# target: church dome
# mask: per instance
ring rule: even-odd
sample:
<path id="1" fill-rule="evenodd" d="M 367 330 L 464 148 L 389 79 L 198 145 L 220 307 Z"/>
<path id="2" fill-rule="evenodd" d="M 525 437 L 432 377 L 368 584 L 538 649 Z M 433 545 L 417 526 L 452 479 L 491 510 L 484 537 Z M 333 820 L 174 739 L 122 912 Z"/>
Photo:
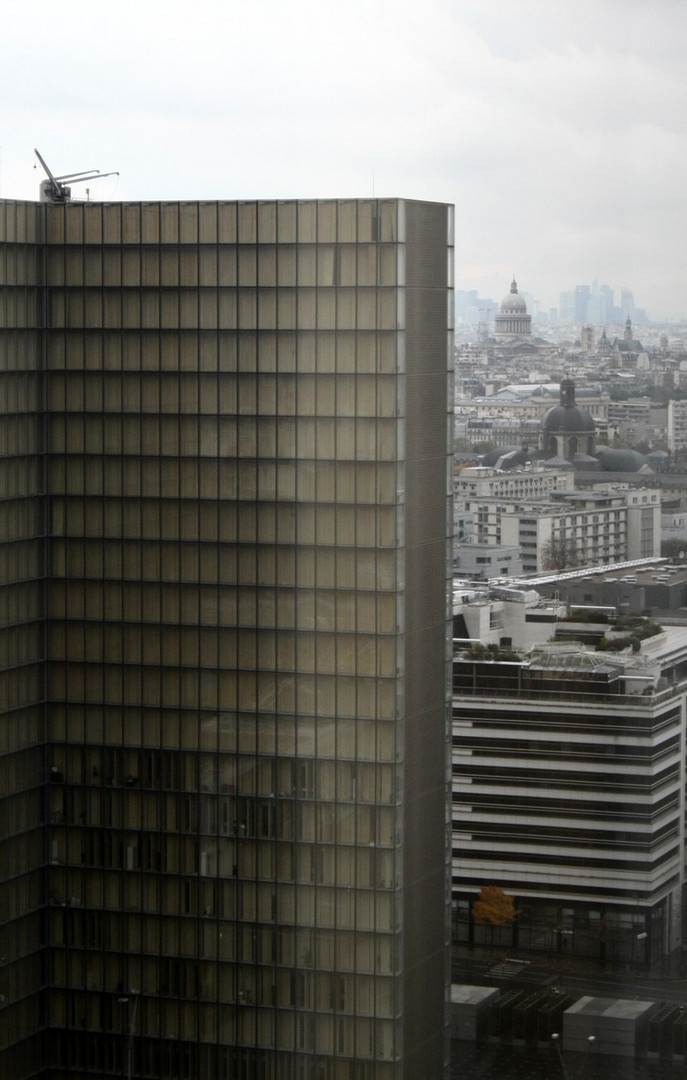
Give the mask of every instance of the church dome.
<path id="1" fill-rule="evenodd" d="M 595 422 L 588 411 L 575 403 L 574 383 L 569 379 L 561 381 L 560 403 L 547 411 L 541 424 L 544 434 L 565 433 L 593 433 L 596 429 Z"/>
<path id="2" fill-rule="evenodd" d="M 561 432 L 567 433 L 578 432 L 595 432 L 595 425 L 593 419 L 587 411 L 579 406 L 567 407 L 559 405 L 551 408 L 545 415 L 542 422 L 543 430 L 548 433 Z"/>

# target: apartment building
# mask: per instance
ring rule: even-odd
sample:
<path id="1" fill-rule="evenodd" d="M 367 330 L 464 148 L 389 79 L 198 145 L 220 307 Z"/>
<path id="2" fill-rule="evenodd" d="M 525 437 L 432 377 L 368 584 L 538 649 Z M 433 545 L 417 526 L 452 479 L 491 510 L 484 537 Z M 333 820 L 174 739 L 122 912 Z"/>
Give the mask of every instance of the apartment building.
<path id="1" fill-rule="evenodd" d="M 520 550 L 524 573 L 538 573 L 546 569 L 605 564 L 660 555 L 660 492 L 654 489 L 631 489 L 617 485 L 607 490 L 566 492 L 557 498 L 523 500 L 513 496 L 463 495 L 457 503 L 462 515 L 471 513 L 473 517 L 473 539 L 478 543 L 514 546 Z"/>
<path id="2" fill-rule="evenodd" d="M 684 451 L 687 446 L 687 400 L 670 400 L 668 404 L 668 448 L 673 453 Z"/>
<path id="3" fill-rule="evenodd" d="M 527 499 L 540 500 L 548 497 L 555 492 L 572 492 L 574 488 L 574 472 L 570 469 L 534 468 L 510 470 L 506 471 L 484 466 L 468 466 L 457 471 L 454 476 L 454 493 L 457 500 L 479 497 L 492 497 L 504 499 Z"/>

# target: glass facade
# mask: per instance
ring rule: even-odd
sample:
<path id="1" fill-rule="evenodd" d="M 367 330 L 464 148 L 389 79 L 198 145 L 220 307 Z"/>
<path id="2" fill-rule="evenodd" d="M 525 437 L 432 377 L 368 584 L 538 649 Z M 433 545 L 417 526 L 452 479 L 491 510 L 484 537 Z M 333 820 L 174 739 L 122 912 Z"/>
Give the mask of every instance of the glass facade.
<path id="1" fill-rule="evenodd" d="M 35 1075 L 44 1061 L 44 1044 L 39 1034 L 46 1026 L 46 951 L 45 902 L 46 825 L 44 808 L 46 753 L 44 634 L 45 508 L 42 462 L 43 444 L 43 402 L 42 359 L 38 329 L 42 299 L 39 285 L 41 270 L 40 223 L 34 205 L 0 203 L 0 519 L 0 841 L 0 1049 L 0 1074 Z"/>
<path id="2" fill-rule="evenodd" d="M 450 209 L 436 204 L 370 201 L 176 204 L 3 204 L 5 291 L 1 376 L 5 471 L 0 513 L 4 639 L 2 765 L 5 771 L 2 864 L 5 1047 L 47 1030 L 51 1063 L 12 1058 L 15 1076 L 123 1076 L 264 1080 L 387 1080 L 442 1077 L 447 1061 L 448 815 L 450 532 L 451 528 Z"/>

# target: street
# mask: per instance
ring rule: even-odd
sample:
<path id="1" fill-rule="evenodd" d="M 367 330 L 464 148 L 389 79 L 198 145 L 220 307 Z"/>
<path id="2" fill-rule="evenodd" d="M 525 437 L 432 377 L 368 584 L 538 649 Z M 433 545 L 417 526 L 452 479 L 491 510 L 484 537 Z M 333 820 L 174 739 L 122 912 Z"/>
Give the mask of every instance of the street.
<path id="1" fill-rule="evenodd" d="M 586 995 L 672 1002 L 687 1004 L 687 978 L 649 977 L 643 973 L 638 975 L 603 971 L 597 973 L 591 970 L 577 973 L 544 964 L 523 962 L 522 968 L 510 978 L 503 976 L 503 962 L 493 959 L 476 959 L 454 956 L 452 967 L 452 982 L 470 985 L 494 985 L 503 986 L 518 982 L 536 985 L 544 985 L 552 980 L 563 989 L 577 996 Z"/>

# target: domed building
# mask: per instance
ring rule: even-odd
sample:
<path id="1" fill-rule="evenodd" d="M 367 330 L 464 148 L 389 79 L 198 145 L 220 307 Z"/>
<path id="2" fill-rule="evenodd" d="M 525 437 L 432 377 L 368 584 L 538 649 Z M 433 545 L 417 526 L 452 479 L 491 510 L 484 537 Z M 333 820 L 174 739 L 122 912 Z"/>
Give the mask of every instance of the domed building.
<path id="1" fill-rule="evenodd" d="M 559 404 L 549 408 L 542 418 L 539 437 L 539 448 L 535 450 L 525 445 L 503 445 L 496 447 L 480 458 L 480 465 L 504 471 L 520 469 L 531 463 L 537 463 L 536 468 L 560 470 L 574 469 L 578 481 L 582 482 L 585 476 L 590 483 L 595 481 L 593 474 L 617 474 L 619 478 L 650 474 L 661 469 L 655 463 L 637 451 L 596 445 L 596 424 L 590 412 L 575 401 L 575 383 L 568 377 L 561 381 L 559 391 Z"/>
<path id="2" fill-rule="evenodd" d="M 627 448 L 613 448 L 602 445 L 596 447 L 595 457 L 603 471 L 607 472 L 641 474 L 653 474 L 658 469 L 653 469 L 649 460 L 646 456 L 635 450 Z"/>
<path id="3" fill-rule="evenodd" d="M 572 462 L 576 455 L 594 455 L 595 445 L 596 425 L 590 413 L 582 407 L 576 404 L 574 381 L 566 377 L 560 383 L 560 403 L 548 410 L 542 421 L 541 448 L 547 456 L 555 456 Z"/>
<path id="4" fill-rule="evenodd" d="M 495 329 L 494 336 L 499 343 L 516 337 L 531 336 L 531 317 L 527 312 L 527 307 L 524 298 L 518 294 L 516 279 L 512 280 L 509 294 L 502 301 L 499 314 L 495 316 Z"/>

